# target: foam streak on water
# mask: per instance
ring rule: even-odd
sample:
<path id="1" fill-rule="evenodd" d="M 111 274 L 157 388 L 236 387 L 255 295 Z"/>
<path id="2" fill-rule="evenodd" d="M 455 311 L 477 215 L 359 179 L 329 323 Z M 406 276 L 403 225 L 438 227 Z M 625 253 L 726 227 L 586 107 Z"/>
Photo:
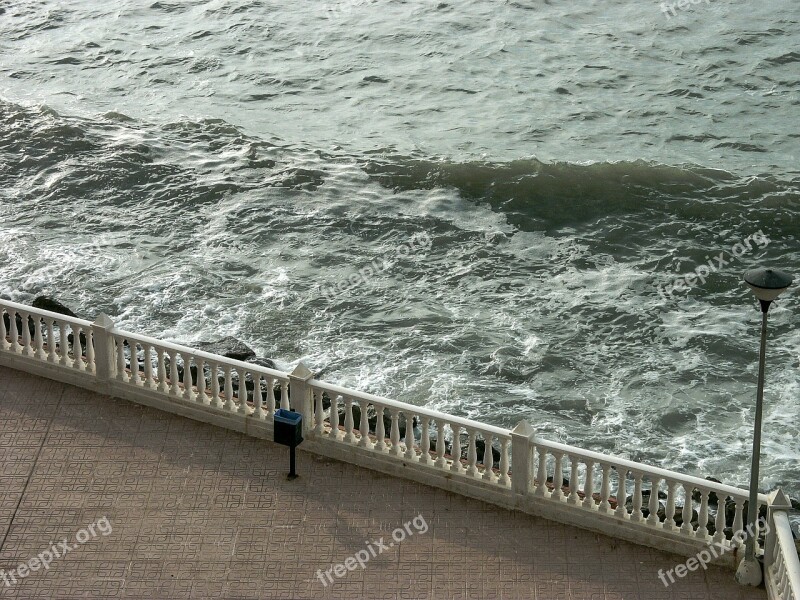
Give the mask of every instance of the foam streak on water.
<path id="1" fill-rule="evenodd" d="M 126 328 L 184 342 L 235 334 L 286 368 L 302 358 L 331 381 L 508 427 L 525 417 L 545 436 L 741 485 L 747 483 L 760 314 L 739 280 L 742 270 L 766 262 L 800 274 L 798 136 L 788 124 L 798 122 L 797 71 L 800 30 L 792 2 L 779 0 L 764 6 L 742 0 L 694 5 L 668 20 L 654 3 L 597 1 L 573 5 L 470 2 L 456 4 L 383 1 L 296 5 L 274 2 L 124 2 L 107 9 L 85 1 L 4 6 L 0 19 L 0 295 L 23 303 L 42 293 L 54 295 L 88 317 L 105 310 Z M 800 336 L 796 294 L 779 301 L 771 317 L 762 485 L 800 492 L 796 430 Z M 690 290 L 663 294 L 669 285 L 759 231 L 770 243 L 753 245 Z"/>

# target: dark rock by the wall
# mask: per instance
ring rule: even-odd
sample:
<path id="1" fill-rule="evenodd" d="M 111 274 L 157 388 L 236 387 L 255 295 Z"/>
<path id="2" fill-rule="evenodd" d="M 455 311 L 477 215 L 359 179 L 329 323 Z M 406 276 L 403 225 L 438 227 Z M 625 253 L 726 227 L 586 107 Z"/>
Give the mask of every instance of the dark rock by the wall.
<path id="1" fill-rule="evenodd" d="M 714 506 L 718 505 L 718 498 L 716 493 L 712 491 L 709 494 L 709 505 Z M 696 502 L 700 503 L 702 499 L 702 495 L 700 491 L 695 489 L 692 493 L 692 499 Z M 718 483 L 722 483 L 721 481 L 713 477 L 707 476 L 709 477 L 704 478 L 708 481 Z"/>
<path id="2" fill-rule="evenodd" d="M 245 361 L 256 358 L 256 353 L 249 347 L 241 341 L 232 336 L 228 336 L 213 342 L 197 342 L 193 344 L 193 348 L 206 352 L 219 355 L 236 360 Z"/>
<path id="3" fill-rule="evenodd" d="M 35 308 L 69 316 L 77 319 L 77 315 L 72 310 L 56 299 L 45 296 L 39 296 L 34 299 L 31 305 Z"/>

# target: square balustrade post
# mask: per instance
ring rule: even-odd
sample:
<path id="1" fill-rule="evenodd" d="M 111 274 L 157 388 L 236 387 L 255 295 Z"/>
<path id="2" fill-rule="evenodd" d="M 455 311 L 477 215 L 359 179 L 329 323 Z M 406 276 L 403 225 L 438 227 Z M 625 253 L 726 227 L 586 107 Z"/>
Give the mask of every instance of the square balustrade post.
<path id="1" fill-rule="evenodd" d="M 112 333 L 111 333 L 114 328 L 114 323 L 106 313 L 100 313 L 91 326 L 95 355 L 95 375 L 101 388 L 106 393 L 110 393 L 110 383 L 116 374 L 116 363 L 115 350 Z"/>
<path id="2" fill-rule="evenodd" d="M 313 418 L 314 418 L 313 403 L 313 399 L 308 382 L 314 377 L 314 373 L 310 370 L 301 361 L 289 375 L 290 400 L 292 409 L 302 415 L 302 428 L 303 434 L 313 431 L 314 427 Z"/>
<path id="3" fill-rule="evenodd" d="M 526 421 L 522 419 L 511 432 L 512 443 L 511 472 L 512 488 L 515 494 L 525 495 L 529 492 L 531 484 L 531 441 L 535 431 L 533 427 Z"/>
<path id="4" fill-rule="evenodd" d="M 773 516 L 775 511 L 787 511 L 792 509 L 791 502 L 786 496 L 782 489 L 778 488 L 769 494 L 767 505 L 767 523 L 769 528 L 765 540 L 764 565 L 766 567 L 770 566 L 773 562 L 775 557 L 775 547 L 777 542 Z"/>

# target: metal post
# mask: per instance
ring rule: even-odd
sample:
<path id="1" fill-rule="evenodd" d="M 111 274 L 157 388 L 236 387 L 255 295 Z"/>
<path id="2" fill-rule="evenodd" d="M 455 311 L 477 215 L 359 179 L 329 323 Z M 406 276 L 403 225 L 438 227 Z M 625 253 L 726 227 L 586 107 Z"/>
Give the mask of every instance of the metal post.
<path id="1" fill-rule="evenodd" d="M 287 479 L 292 480 L 297 479 L 296 468 L 296 446 L 291 444 L 290 449 L 290 471 L 288 475 Z"/>
<path id="2" fill-rule="evenodd" d="M 754 526 L 756 522 L 758 514 L 757 498 L 759 482 L 759 470 L 763 404 L 763 394 L 765 374 L 765 360 L 767 329 L 767 321 L 769 304 L 762 303 L 762 319 L 760 353 L 756 410 L 750 482 L 748 510 L 746 526 Z M 747 536 L 745 550 L 745 557 L 755 559 L 755 535 Z"/>
<path id="3" fill-rule="evenodd" d="M 763 393 L 765 373 L 765 361 L 768 311 L 771 301 L 760 300 L 762 319 L 759 369 L 752 458 L 749 495 L 746 528 L 754 533 L 746 537 L 744 556 L 737 567 L 736 580 L 743 585 L 759 586 L 763 580 L 762 567 L 755 554 L 756 528 L 758 513 L 758 503 L 759 472 L 763 402 Z"/>

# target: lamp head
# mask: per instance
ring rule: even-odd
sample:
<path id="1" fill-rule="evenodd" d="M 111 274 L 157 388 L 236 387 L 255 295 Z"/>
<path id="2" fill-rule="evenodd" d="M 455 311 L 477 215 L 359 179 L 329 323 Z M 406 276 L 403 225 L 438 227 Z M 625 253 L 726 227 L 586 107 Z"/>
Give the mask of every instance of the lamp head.
<path id="1" fill-rule="evenodd" d="M 787 273 L 778 269 L 766 268 L 756 268 L 748 271 L 744 273 L 744 280 L 761 303 L 762 311 L 766 312 L 771 302 L 773 301 L 792 284 L 793 278 Z"/>

